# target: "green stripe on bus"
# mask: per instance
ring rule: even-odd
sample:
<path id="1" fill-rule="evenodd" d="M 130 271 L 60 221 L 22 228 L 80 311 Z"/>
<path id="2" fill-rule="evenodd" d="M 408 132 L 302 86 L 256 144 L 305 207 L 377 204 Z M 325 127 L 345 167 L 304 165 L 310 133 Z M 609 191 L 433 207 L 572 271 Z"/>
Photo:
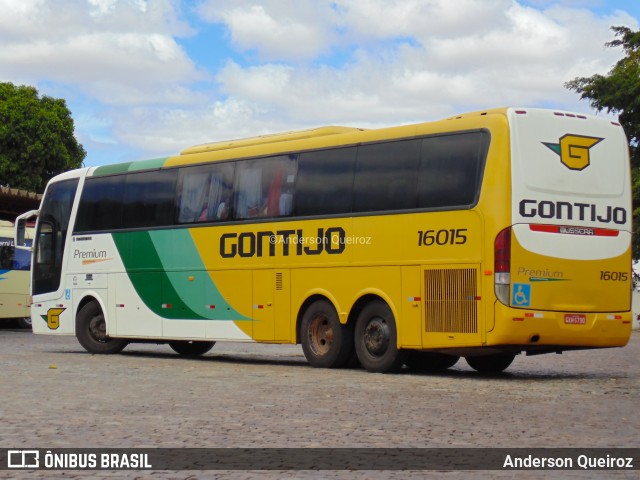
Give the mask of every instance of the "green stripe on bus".
<path id="1" fill-rule="evenodd" d="M 162 231 L 114 233 L 112 235 L 130 280 L 138 294 L 147 307 L 160 317 L 170 319 L 221 320 L 252 320 L 238 312 L 227 302 L 217 288 L 206 270 L 187 229 L 175 229 Z M 208 306 L 215 305 L 215 309 Z"/>
<path id="2" fill-rule="evenodd" d="M 148 308 L 160 317 L 170 319 L 204 319 L 186 305 L 180 298 L 173 288 L 168 278 L 148 232 L 130 232 L 126 233 L 113 233 L 113 237 L 130 279 L 137 293 Z"/>
<path id="3" fill-rule="evenodd" d="M 165 163 L 168 157 L 163 157 L 154 159 L 142 160 L 133 162 L 117 163 L 119 164 L 101 166 L 96 168 L 91 176 L 100 176 L 137 171 L 155 169 L 161 168 Z"/>
<path id="4" fill-rule="evenodd" d="M 127 163 L 122 163 L 111 165 L 106 165 L 98 167 L 94 170 L 92 176 L 101 176 L 127 172 L 130 165 L 134 162 L 125 162 Z"/>
<path id="5" fill-rule="evenodd" d="M 127 171 L 134 171 L 152 169 L 157 169 L 163 167 L 168 157 L 163 157 L 159 158 L 145 160 L 137 161 L 131 163 Z"/>
<path id="6" fill-rule="evenodd" d="M 212 280 L 205 267 L 195 244 L 188 229 L 174 229 L 172 230 L 159 230 L 149 232 L 151 239 L 172 287 L 186 304 L 199 315 L 209 320 L 252 320 L 237 311 L 227 302 Z M 210 309 L 209 305 L 216 305 Z"/>

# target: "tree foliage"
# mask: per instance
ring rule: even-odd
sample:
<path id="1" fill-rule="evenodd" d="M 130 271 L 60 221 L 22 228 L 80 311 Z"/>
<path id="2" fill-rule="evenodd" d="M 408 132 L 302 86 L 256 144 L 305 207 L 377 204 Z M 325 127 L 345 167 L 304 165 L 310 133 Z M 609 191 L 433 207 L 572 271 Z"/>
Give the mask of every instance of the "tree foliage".
<path id="1" fill-rule="evenodd" d="M 86 155 L 84 148 L 74 137 L 74 122 L 64 100 L 45 96 L 39 97 L 36 88 L 28 86 L 16 86 L 11 83 L 0 83 L 0 184 L 8 186 L 42 193 L 48 180 L 58 174 L 68 170 L 80 167 Z"/>
<path id="2" fill-rule="evenodd" d="M 581 99 L 588 99 L 592 107 L 599 111 L 605 110 L 609 113 L 617 114 L 628 138 L 632 171 L 633 205 L 634 229 L 633 252 L 634 259 L 640 258 L 640 96 L 640 31 L 635 32 L 626 27 L 616 26 L 611 28 L 615 33 L 615 40 L 604 44 L 608 47 L 622 47 L 626 55 L 614 65 L 607 75 L 597 75 L 576 78 L 566 83 L 565 87 L 575 91 L 581 95 Z"/>

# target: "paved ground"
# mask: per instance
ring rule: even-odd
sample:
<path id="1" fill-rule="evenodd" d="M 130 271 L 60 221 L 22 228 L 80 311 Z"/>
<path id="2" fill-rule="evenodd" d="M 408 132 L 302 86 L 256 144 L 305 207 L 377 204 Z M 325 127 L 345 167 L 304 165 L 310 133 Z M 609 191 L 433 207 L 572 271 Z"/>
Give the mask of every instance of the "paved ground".
<path id="1" fill-rule="evenodd" d="M 86 354 L 74 338 L 38 336 L 22 330 L 0 329 L 1 401 L 0 448 L 131 447 L 577 447 L 638 447 L 640 419 L 640 332 L 635 331 L 627 348 L 517 358 L 503 375 L 486 377 L 473 372 L 463 360 L 444 374 L 372 374 L 359 370 L 321 370 L 308 367 L 299 347 L 229 343 L 219 343 L 203 359 L 181 359 L 165 345 L 130 345 L 121 355 L 101 356 Z M 342 472 L 338 471 L 264 472 L 48 472 L 22 473 L 0 471 L 0 478 L 132 478 L 157 479 L 214 478 L 373 478 L 425 478 L 425 472 Z M 439 476 L 450 478 L 603 478 L 603 472 L 439 472 Z M 637 472 L 606 472 L 606 477 L 639 478 Z"/>

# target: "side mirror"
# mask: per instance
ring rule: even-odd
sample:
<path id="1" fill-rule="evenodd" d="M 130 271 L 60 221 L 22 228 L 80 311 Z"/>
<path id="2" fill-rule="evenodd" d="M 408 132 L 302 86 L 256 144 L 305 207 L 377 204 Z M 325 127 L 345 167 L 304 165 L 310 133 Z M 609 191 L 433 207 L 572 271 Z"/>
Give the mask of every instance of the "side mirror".
<path id="1" fill-rule="evenodd" d="M 30 218 L 37 217 L 39 213 L 39 210 L 32 210 L 21 215 L 17 217 L 15 225 L 14 244 L 16 249 L 31 251 L 33 247 L 29 246 L 26 246 L 28 240 L 32 240 L 27 237 L 27 222 Z"/>

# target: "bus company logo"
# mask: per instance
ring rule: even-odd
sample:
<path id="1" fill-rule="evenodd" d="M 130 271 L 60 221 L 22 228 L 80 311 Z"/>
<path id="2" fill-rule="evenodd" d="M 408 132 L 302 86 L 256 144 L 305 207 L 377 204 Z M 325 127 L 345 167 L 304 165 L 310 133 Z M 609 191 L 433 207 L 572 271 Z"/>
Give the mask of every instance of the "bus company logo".
<path id="1" fill-rule="evenodd" d="M 579 171 L 583 170 L 590 165 L 590 149 L 603 140 L 603 138 L 577 135 L 570 134 L 566 134 L 559 139 L 559 143 L 540 142 L 560 156 L 561 163 L 570 169 Z"/>
<path id="2" fill-rule="evenodd" d="M 51 308 L 47 311 L 47 315 L 41 315 L 41 318 L 47 322 L 47 326 L 52 330 L 56 330 L 59 326 L 59 317 L 67 308 Z"/>

